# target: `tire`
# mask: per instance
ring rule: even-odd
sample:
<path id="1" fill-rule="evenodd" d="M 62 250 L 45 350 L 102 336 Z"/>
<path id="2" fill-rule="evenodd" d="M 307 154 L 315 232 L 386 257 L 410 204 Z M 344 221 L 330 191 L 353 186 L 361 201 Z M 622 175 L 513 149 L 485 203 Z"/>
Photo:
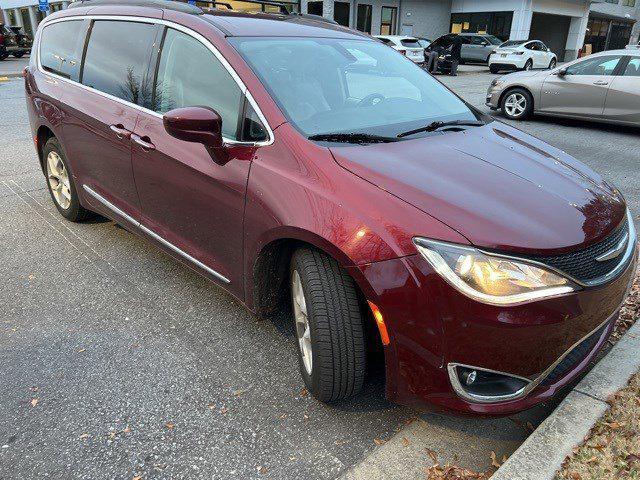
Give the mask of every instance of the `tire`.
<path id="1" fill-rule="evenodd" d="M 354 396 L 361 390 L 363 384 L 366 364 L 366 350 L 363 320 L 355 284 L 345 270 L 333 259 L 319 251 L 308 248 L 300 248 L 293 253 L 290 268 L 290 283 L 300 369 L 305 384 L 309 392 L 320 401 L 328 403 Z M 310 347 L 310 352 L 304 345 L 306 341 Z M 307 315 L 299 314 L 303 308 Z"/>
<path id="2" fill-rule="evenodd" d="M 70 172 L 67 159 L 57 139 L 53 137 L 46 142 L 43 151 L 44 167 L 48 190 L 55 205 L 61 215 L 68 220 L 75 222 L 80 222 L 91 217 L 94 214 L 80 205 L 79 199 L 73 178 L 73 176 Z"/>
<path id="3" fill-rule="evenodd" d="M 496 74 L 499 73 L 499 69 L 493 66 L 490 66 L 489 69 L 492 74 Z"/>
<path id="4" fill-rule="evenodd" d="M 528 71 L 532 69 L 533 65 L 533 63 L 532 59 L 529 59 L 525 64 L 524 68 L 523 69 L 524 71 Z"/>
<path id="5" fill-rule="evenodd" d="M 14 53 L 13 55 L 15 58 L 19 58 L 23 57 L 23 56 L 25 52 L 16 52 L 18 53 Z"/>
<path id="6" fill-rule="evenodd" d="M 552 59 L 549 64 L 548 69 L 552 69 L 556 67 L 557 63 L 557 61 L 556 59 Z"/>
<path id="7" fill-rule="evenodd" d="M 0 61 L 1 61 L 5 60 L 8 56 L 8 54 L 4 53 L 2 54 L 0 54 Z"/>
<path id="8" fill-rule="evenodd" d="M 504 93 L 501 99 L 500 106 L 503 113 L 507 118 L 514 120 L 523 120 L 530 117 L 533 112 L 533 97 L 528 91 L 522 88 L 514 88 Z"/>

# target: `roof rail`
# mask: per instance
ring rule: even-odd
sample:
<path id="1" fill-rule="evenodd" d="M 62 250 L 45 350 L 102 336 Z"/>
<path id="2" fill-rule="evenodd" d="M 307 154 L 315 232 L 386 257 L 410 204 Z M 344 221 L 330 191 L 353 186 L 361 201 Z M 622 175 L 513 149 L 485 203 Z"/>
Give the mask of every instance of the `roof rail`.
<path id="1" fill-rule="evenodd" d="M 116 5 L 131 6 L 154 7 L 169 10 L 173 10 L 196 15 L 204 14 L 203 13 L 202 9 L 184 2 L 169 0 L 76 0 L 69 4 L 69 8 L 74 8 L 86 6 Z"/>

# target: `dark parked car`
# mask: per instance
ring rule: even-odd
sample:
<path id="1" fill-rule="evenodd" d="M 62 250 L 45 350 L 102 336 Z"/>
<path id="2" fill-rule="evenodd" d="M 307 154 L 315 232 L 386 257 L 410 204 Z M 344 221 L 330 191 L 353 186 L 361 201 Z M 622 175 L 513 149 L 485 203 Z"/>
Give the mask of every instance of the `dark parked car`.
<path id="1" fill-rule="evenodd" d="M 19 55 L 22 50 L 18 43 L 17 36 L 7 25 L 0 23 L 0 60 L 4 60 L 10 55 Z"/>
<path id="2" fill-rule="evenodd" d="M 32 40 L 30 36 L 24 32 L 21 26 L 10 26 L 10 28 L 16 36 L 16 40 L 21 50 L 14 53 L 15 57 L 19 58 L 26 54 L 30 53 L 32 45 Z"/>
<path id="3" fill-rule="evenodd" d="M 492 52 L 503 42 L 495 36 L 486 34 L 464 33 L 460 34 L 447 34 L 440 37 L 434 41 L 426 48 L 426 52 L 434 51 L 440 51 L 442 54 L 439 60 L 439 71 L 446 73 L 450 72 L 451 68 L 450 50 L 454 39 L 458 37 L 462 40 L 461 55 L 461 62 L 487 63 Z"/>
<path id="4" fill-rule="evenodd" d="M 327 403 L 357 394 L 377 353 L 384 353 L 387 397 L 402 404 L 432 404 L 463 412 L 502 414 L 521 410 L 550 398 L 585 368 L 609 336 L 635 271 L 637 256 L 635 227 L 622 195 L 597 174 L 567 154 L 473 109 L 413 62 L 365 34 L 331 24 L 289 15 L 208 11 L 180 3 L 136 0 L 130 5 L 91 2 L 51 14 L 41 23 L 25 79 L 28 111 L 38 158 L 55 206 L 64 218 L 78 222 L 98 211 L 145 238 L 222 287 L 258 316 L 291 314 L 302 378 L 311 393 Z"/>

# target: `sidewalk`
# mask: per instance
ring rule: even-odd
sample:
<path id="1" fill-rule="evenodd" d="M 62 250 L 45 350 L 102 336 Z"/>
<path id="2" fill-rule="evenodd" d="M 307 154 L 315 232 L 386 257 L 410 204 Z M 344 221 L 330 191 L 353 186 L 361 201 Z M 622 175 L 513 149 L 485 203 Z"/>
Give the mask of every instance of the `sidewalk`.
<path id="1" fill-rule="evenodd" d="M 22 76 L 22 72 L 29 62 L 29 57 L 28 55 L 18 59 L 12 56 L 7 57 L 5 60 L 0 61 L 0 77 L 17 77 Z"/>

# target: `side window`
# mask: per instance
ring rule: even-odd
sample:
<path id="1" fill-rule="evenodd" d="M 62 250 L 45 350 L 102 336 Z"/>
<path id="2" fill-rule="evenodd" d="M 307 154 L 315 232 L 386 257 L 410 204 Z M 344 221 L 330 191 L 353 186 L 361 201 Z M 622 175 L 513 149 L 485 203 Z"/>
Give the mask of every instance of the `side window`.
<path id="1" fill-rule="evenodd" d="M 84 44 L 86 25 L 83 20 L 74 20 L 55 23 L 44 27 L 41 37 L 39 54 L 41 64 L 44 70 L 74 80 L 78 80 L 82 51 Z"/>
<path id="2" fill-rule="evenodd" d="M 640 57 L 634 57 L 636 58 L 631 58 L 625 70 L 623 75 L 626 76 L 640 77 Z"/>
<path id="3" fill-rule="evenodd" d="M 471 44 L 474 45 L 481 45 L 484 43 L 484 39 L 482 37 L 478 36 L 474 36 L 472 37 L 471 38 Z"/>
<path id="4" fill-rule="evenodd" d="M 535 42 L 532 42 L 525 45 L 525 48 L 529 50 L 536 50 L 535 46 Z"/>
<path id="5" fill-rule="evenodd" d="M 226 138 L 238 140 L 238 122 L 243 99 L 243 95 L 238 85 L 213 53 L 199 41 L 184 33 L 169 28 L 166 32 L 158 68 L 155 97 L 153 101 L 154 110 L 161 113 L 177 108 L 191 106 L 203 106 L 215 109 L 222 118 L 222 133 Z"/>
<path id="6" fill-rule="evenodd" d="M 612 75 L 622 56 L 598 56 L 600 57 L 590 58 L 572 65 L 567 68 L 567 75 Z"/>
<path id="7" fill-rule="evenodd" d="M 241 140 L 248 142 L 257 142 L 267 140 L 268 136 L 263 126 L 263 125 L 254 109 L 247 99 L 245 102 L 245 112 L 243 120 L 242 135 Z"/>
<path id="8" fill-rule="evenodd" d="M 150 97 L 152 90 L 152 82 L 148 74 L 149 60 L 156 30 L 155 24 L 135 22 L 95 20 L 92 26 L 84 62 L 81 80 L 83 84 L 135 104 L 142 104 Z"/>

